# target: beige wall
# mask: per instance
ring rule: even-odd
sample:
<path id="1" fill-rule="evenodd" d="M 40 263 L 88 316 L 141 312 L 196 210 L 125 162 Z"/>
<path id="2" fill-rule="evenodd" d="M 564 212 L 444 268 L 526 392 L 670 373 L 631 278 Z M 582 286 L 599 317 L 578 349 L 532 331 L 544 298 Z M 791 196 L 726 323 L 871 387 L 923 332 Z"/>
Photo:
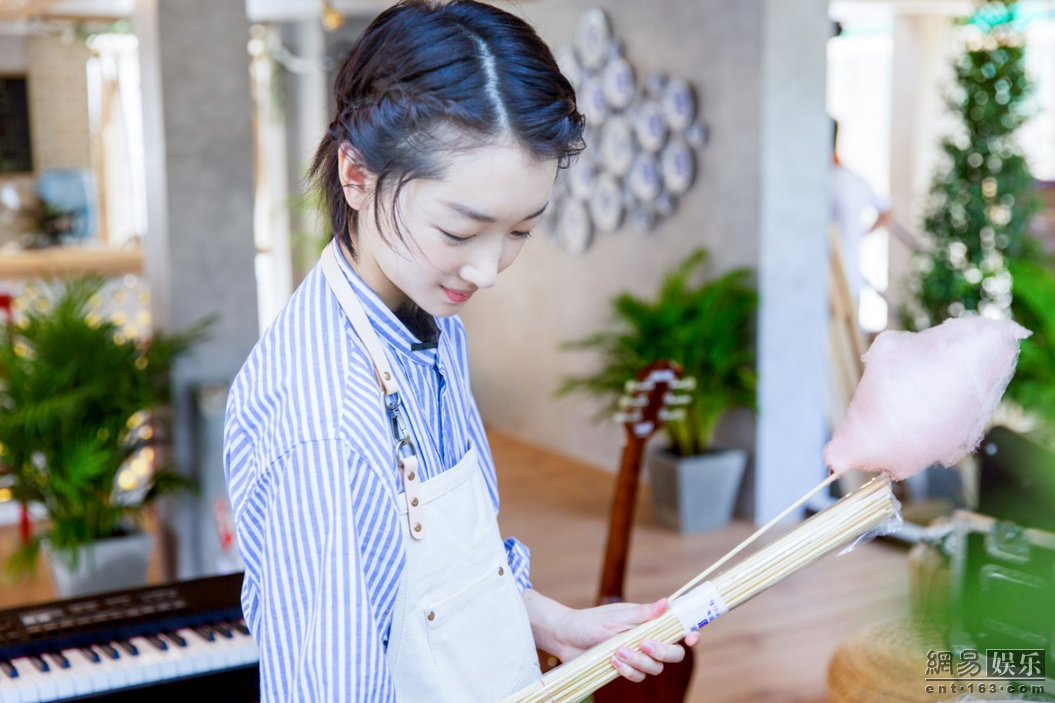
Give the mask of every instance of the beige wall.
<path id="1" fill-rule="evenodd" d="M 698 181 L 680 202 L 677 213 L 646 237 L 629 228 L 601 236 L 582 258 L 560 252 L 541 231 L 495 288 L 471 303 L 462 314 L 469 332 L 474 390 L 486 421 L 496 428 L 610 470 L 617 465 L 622 433 L 612 423 L 590 424 L 596 405 L 584 399 L 554 399 L 553 392 L 564 375 L 590 369 L 590 358 L 558 350 L 560 342 L 585 334 L 606 322 L 610 297 L 622 290 L 651 295 L 664 272 L 699 245 L 710 249 L 715 271 L 746 264 L 758 271 L 760 298 L 759 324 L 760 414 L 737 413 L 720 428 L 720 440 L 752 450 L 753 463 L 741 495 L 740 513 L 766 520 L 821 479 L 822 465 L 827 272 L 826 257 L 830 137 L 824 110 L 824 56 L 829 27 L 825 0 L 655 0 L 646 4 L 629 0 L 545 0 L 522 5 L 523 12 L 552 46 L 569 43 L 576 19 L 586 7 L 604 6 L 638 76 L 657 70 L 685 77 L 697 88 L 712 141 L 700 158 Z"/>
<path id="2" fill-rule="evenodd" d="M 57 36 L 32 36 L 25 39 L 25 52 L 28 72 L 34 164 L 37 173 L 50 169 L 77 168 L 91 168 L 91 163 L 87 75 L 86 68 L 90 53 L 80 38 L 67 42 Z"/>
<path id="3" fill-rule="evenodd" d="M 609 298 L 623 290 L 651 296 L 663 272 L 699 245 L 710 249 L 714 269 L 757 264 L 759 3 L 741 0 L 664 0 L 660 2 L 550 0 L 521 6 L 551 47 L 570 43 L 574 23 L 584 9 L 599 5 L 607 10 L 616 36 L 624 41 L 627 58 L 641 77 L 654 70 L 682 76 L 695 86 L 713 139 L 700 157 L 696 185 L 680 200 L 677 212 L 646 236 L 627 226 L 614 234 L 596 234 L 593 247 L 581 257 L 558 250 L 540 226 L 514 266 L 504 273 L 495 289 L 475 299 L 462 313 L 470 338 L 474 389 L 484 417 L 495 427 L 608 469 L 617 465 L 621 432 L 612 423 L 590 424 L 596 406 L 584 399 L 553 399 L 553 392 L 563 375 L 590 369 L 588 355 L 558 351 L 559 343 L 593 330 L 607 322 Z"/>

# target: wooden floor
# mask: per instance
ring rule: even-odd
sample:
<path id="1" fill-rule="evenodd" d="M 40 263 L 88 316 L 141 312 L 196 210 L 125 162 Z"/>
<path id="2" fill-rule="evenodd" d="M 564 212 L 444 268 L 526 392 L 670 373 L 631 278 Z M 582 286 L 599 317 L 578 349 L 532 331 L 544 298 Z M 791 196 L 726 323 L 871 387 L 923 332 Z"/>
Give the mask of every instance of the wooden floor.
<path id="1" fill-rule="evenodd" d="M 702 641 L 696 648 L 696 666 L 689 701 L 693 703 L 785 703 L 826 701 L 827 664 L 839 643 L 866 624 L 908 614 L 908 580 L 907 551 L 884 543 L 869 543 L 842 557 L 828 557 L 704 628 Z M 532 581 L 536 590 L 574 607 L 592 606 L 599 580 L 609 508 L 615 477 L 508 437 L 491 433 L 491 441 L 498 472 L 502 502 L 500 521 L 503 535 L 519 537 L 532 551 Z M 653 522 L 647 489 L 641 495 L 629 563 L 627 599 L 642 602 L 665 597 L 730 550 L 754 530 L 749 523 L 740 521 L 718 532 L 684 537 L 659 527 Z"/>
<path id="2" fill-rule="evenodd" d="M 883 543 L 869 543 L 842 557 L 825 559 L 709 625 L 696 649 L 696 666 L 690 698 L 691 703 L 824 703 L 828 662 L 838 644 L 862 625 L 908 613 L 908 572 L 906 551 Z M 503 536 L 516 536 L 532 549 L 532 583 L 538 591 L 574 607 L 592 606 L 598 585 L 614 476 L 496 433 L 490 435 L 497 466 L 502 500 L 500 520 Z M 668 595 L 752 533 L 752 525 L 740 521 L 718 532 L 683 537 L 654 525 L 646 488 L 639 504 L 627 583 L 628 599 L 643 603 Z M 31 579 L 0 584 L 0 608 L 47 601 L 55 598 L 44 567 Z M 14 527 L 0 528 L 0 560 L 5 559 L 18 541 Z M 159 567 L 157 554 L 151 566 L 151 581 L 156 583 Z"/>

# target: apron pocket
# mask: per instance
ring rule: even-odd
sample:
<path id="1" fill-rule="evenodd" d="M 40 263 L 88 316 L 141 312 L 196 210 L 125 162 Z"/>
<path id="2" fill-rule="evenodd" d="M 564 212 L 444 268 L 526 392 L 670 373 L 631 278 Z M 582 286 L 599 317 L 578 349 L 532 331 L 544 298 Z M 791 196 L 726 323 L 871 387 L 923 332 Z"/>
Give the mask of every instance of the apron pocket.
<path id="1" fill-rule="evenodd" d="M 422 615 L 428 630 L 429 646 L 438 677 L 452 703 L 493 703 L 510 694 L 518 684 L 522 684 L 527 669 L 538 670 L 537 657 L 524 604 L 507 563 L 502 559 L 460 592 L 425 609 Z"/>

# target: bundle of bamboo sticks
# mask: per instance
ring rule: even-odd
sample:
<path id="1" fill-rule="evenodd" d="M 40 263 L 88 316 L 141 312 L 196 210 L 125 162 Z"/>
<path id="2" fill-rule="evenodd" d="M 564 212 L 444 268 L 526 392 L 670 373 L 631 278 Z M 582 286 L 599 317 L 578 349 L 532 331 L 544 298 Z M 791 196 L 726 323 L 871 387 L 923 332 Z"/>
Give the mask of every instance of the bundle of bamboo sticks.
<path id="1" fill-rule="evenodd" d="M 541 680 L 503 699 L 500 703 L 576 703 L 619 676 L 611 662 L 620 645 L 640 652 L 640 642 L 649 638 L 668 643 L 678 642 L 691 631 L 699 628 L 725 612 L 742 604 L 833 550 L 855 542 L 866 534 L 899 520 L 899 502 L 894 498 L 888 479 L 877 478 L 758 551 L 673 601 L 670 608 L 660 617 L 615 636 L 546 674 Z"/>

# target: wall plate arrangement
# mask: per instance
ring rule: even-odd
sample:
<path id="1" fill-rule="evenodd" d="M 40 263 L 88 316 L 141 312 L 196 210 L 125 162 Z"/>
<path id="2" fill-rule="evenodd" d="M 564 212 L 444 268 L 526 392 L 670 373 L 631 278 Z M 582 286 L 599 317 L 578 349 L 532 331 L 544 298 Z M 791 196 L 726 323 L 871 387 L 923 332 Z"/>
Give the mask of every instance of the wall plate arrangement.
<path id="1" fill-rule="evenodd" d="M 654 71 L 639 83 L 634 69 L 614 34 L 608 15 L 600 8 L 585 10 L 576 24 L 572 46 L 559 47 L 555 55 L 561 70 L 575 87 L 580 110 L 586 117 L 586 149 L 570 168 L 560 173 L 542 225 L 561 249 L 577 255 L 586 252 L 596 235 L 615 232 L 627 224 L 646 234 L 675 212 L 678 198 L 688 191 L 695 180 L 699 152 L 708 144 L 708 130 L 699 117 L 698 94 L 685 79 Z"/>

